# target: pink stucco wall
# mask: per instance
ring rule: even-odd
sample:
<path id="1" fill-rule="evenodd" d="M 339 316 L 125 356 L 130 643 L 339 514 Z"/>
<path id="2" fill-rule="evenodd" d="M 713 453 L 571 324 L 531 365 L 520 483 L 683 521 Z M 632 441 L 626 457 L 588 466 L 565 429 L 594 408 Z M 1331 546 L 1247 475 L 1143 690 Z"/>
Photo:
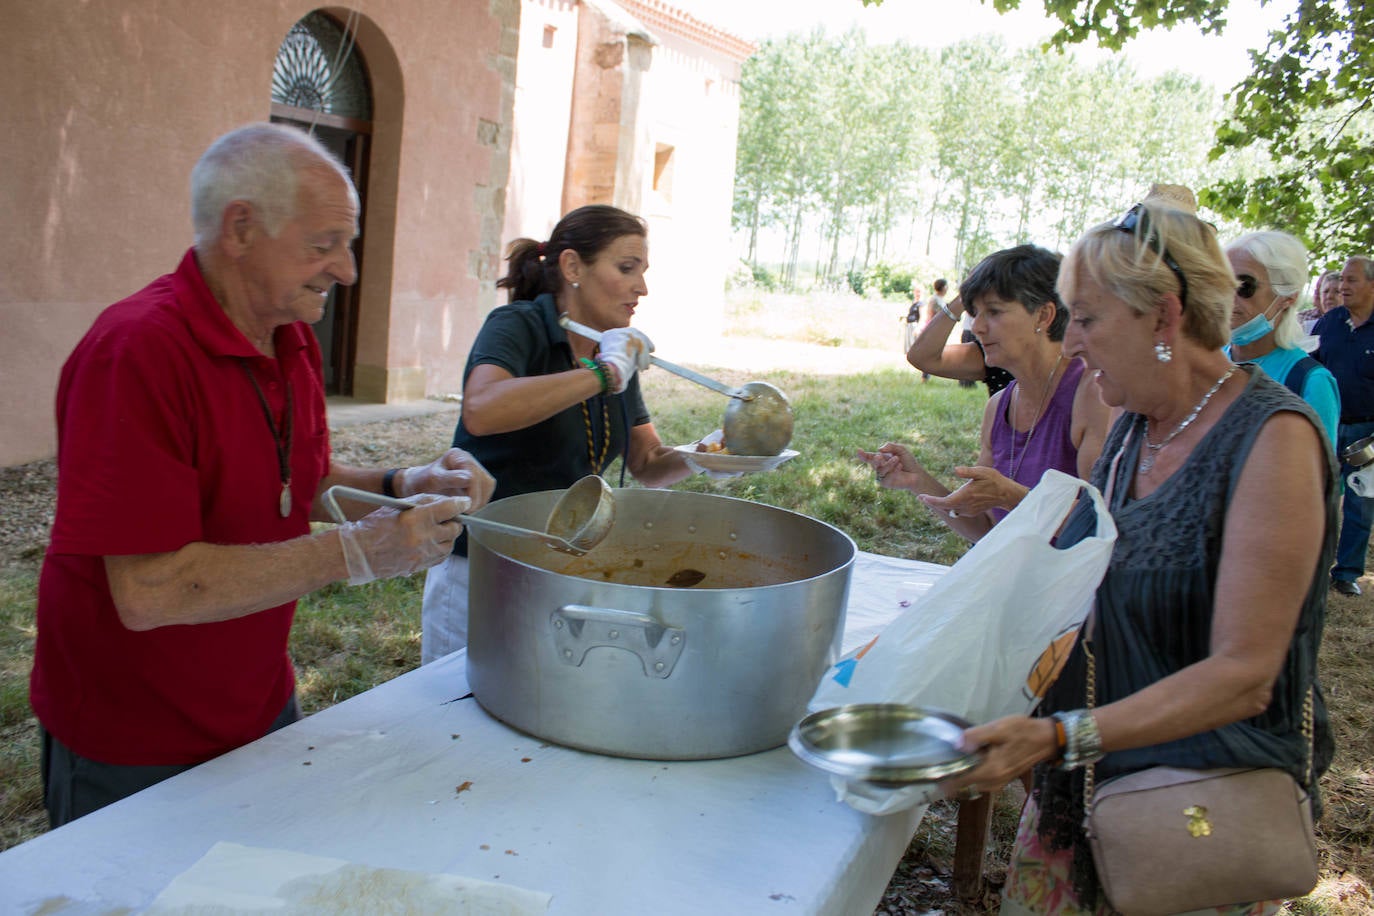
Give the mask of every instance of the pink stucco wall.
<path id="1" fill-rule="evenodd" d="M 240 124 L 268 119 L 272 65 L 282 37 L 314 4 L 281 0 L 245 0 L 229 5 L 209 0 L 144 0 L 136 5 L 50 0 L 6 6 L 0 68 L 0 197 L 9 208 L 0 228 L 0 464 L 15 464 L 53 453 L 52 397 L 61 362 L 100 309 L 172 269 L 190 241 L 187 178 L 197 156 L 216 136 Z M 390 391 L 418 376 L 430 393 L 454 386 L 472 335 L 493 300 L 506 178 L 519 0 L 357 0 L 359 50 L 372 67 L 376 102 L 358 348 L 359 380 Z M 348 10 L 325 6 L 342 19 Z"/>

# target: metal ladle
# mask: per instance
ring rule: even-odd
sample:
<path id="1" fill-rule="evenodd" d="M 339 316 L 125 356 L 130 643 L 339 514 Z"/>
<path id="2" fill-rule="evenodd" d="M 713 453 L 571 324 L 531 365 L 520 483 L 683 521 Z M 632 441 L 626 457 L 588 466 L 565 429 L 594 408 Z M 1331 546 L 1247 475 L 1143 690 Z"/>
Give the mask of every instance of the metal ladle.
<path id="1" fill-rule="evenodd" d="M 586 475 L 564 491 L 550 513 L 544 531 L 537 531 L 460 512 L 457 519 L 465 526 L 483 528 L 515 536 L 537 540 L 554 550 L 576 556 L 583 556 L 604 540 L 614 523 L 615 505 L 613 491 L 599 475 Z M 326 490 L 322 497 L 324 504 L 335 521 L 341 524 L 348 520 L 337 504 L 336 496 L 403 511 L 415 507 L 412 502 L 346 486 L 336 485 Z"/>
<path id="2" fill-rule="evenodd" d="M 651 364 L 732 398 L 725 412 L 722 429 L 726 449 L 733 455 L 770 457 L 780 454 L 790 442 L 794 425 L 793 416 L 789 401 L 779 389 L 765 382 L 751 381 L 737 389 L 688 368 L 651 355 Z M 567 330 L 597 342 L 601 341 L 602 333 L 562 315 L 558 323 Z"/>

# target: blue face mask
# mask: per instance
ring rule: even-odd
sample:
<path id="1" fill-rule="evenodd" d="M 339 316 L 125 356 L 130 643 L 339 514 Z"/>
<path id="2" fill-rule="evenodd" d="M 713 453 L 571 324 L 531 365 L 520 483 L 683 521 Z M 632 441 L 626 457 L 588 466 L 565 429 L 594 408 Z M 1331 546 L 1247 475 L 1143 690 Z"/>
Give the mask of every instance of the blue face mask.
<path id="1" fill-rule="evenodd" d="M 1230 343 L 1234 346 L 1246 346 L 1263 338 L 1274 330 L 1274 326 L 1268 317 L 1267 311 L 1257 314 L 1240 326 L 1232 330 Z M 1281 297 L 1276 297 L 1273 302 L 1278 302 Z"/>

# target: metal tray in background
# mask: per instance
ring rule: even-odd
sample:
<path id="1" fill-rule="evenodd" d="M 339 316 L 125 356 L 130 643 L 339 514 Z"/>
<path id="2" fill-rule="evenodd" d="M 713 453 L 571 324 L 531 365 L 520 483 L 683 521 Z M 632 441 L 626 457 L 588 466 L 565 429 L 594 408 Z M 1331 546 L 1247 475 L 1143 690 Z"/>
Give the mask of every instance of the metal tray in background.
<path id="1" fill-rule="evenodd" d="M 980 762 L 980 755 L 959 748 L 960 734 L 972 724 L 951 714 L 899 704 L 853 704 L 820 711 L 804 718 L 793 727 L 787 744 L 801 760 L 824 772 L 886 788 L 937 782 L 970 770 Z"/>

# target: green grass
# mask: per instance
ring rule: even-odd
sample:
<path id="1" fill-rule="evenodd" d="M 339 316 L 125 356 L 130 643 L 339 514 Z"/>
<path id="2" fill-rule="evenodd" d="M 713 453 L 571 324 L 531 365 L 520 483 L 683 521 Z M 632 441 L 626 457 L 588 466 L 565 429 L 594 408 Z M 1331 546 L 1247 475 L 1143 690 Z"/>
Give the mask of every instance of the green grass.
<path id="1" fill-rule="evenodd" d="M 357 587 L 336 583 L 301 599 L 290 639 L 291 655 L 297 666 L 298 688 L 302 711 L 307 715 L 367 690 L 418 665 L 420 651 L 420 609 L 424 576 L 420 575 L 380 581 Z"/>
<path id="2" fill-rule="evenodd" d="M 36 834 L 46 827 L 46 817 L 42 810 L 41 781 L 38 768 L 39 752 L 37 727 L 28 704 L 28 680 L 35 636 L 34 613 L 36 601 L 36 577 L 32 571 L 21 569 L 0 573 L 0 849 L 7 848 Z"/>

